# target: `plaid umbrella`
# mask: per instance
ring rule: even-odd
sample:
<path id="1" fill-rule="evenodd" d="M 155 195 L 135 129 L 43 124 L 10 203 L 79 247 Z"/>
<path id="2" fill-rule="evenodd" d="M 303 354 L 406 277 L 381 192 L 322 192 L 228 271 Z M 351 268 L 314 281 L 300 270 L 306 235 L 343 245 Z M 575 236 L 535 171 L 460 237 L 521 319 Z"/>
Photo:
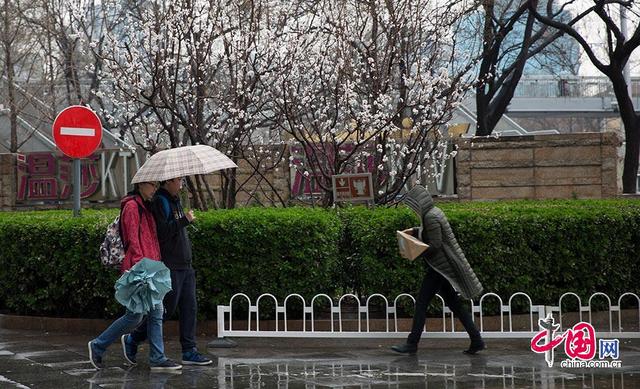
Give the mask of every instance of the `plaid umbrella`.
<path id="1" fill-rule="evenodd" d="M 204 145 L 195 145 L 175 148 L 162 151 L 157 153 L 150 157 L 136 173 L 132 180 L 132 184 L 144 182 L 160 181 L 164 181 L 178 177 L 200 174 L 207 174 L 216 171 L 229 168 L 236 168 L 237 166 L 233 161 L 219 151 L 210 146 Z"/>

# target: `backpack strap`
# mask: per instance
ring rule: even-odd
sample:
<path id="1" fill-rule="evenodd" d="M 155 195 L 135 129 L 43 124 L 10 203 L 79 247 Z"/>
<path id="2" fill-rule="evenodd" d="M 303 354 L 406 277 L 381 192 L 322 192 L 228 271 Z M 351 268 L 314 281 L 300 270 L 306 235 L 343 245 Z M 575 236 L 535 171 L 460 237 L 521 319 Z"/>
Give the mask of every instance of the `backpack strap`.
<path id="1" fill-rule="evenodd" d="M 138 228 L 138 234 L 139 242 L 141 242 L 141 230 L 142 218 L 143 210 L 142 206 L 138 203 L 136 201 L 137 208 L 138 206 L 139 216 L 139 220 L 140 220 Z"/>
<path id="2" fill-rule="evenodd" d="M 169 201 L 166 196 L 162 195 L 163 194 L 158 194 L 158 198 L 161 200 L 162 206 L 166 221 L 169 222 L 171 221 L 171 210 L 170 206 Z"/>

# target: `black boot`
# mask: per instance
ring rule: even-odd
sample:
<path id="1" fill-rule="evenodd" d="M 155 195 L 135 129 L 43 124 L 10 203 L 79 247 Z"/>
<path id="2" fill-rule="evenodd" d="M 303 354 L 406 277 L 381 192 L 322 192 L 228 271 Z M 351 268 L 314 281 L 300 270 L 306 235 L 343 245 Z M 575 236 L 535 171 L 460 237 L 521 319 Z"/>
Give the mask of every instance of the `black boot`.
<path id="1" fill-rule="evenodd" d="M 396 345 L 392 346 L 391 349 L 396 352 L 406 354 L 415 354 L 417 350 L 417 344 L 405 343 L 404 344 Z"/>
<path id="2" fill-rule="evenodd" d="M 468 349 L 463 351 L 465 354 L 474 355 L 478 352 L 485 349 L 486 347 L 484 342 L 482 338 L 476 338 L 471 340 L 471 343 Z"/>

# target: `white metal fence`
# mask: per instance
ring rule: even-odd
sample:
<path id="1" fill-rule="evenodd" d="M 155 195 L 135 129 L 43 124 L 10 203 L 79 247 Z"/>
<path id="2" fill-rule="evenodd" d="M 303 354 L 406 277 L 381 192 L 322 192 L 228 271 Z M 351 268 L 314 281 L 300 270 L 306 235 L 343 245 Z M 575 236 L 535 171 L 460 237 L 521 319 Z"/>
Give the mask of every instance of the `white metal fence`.
<path id="1" fill-rule="evenodd" d="M 219 305 L 217 309 L 217 320 L 218 337 L 297 337 L 320 338 L 405 338 L 409 332 L 398 330 L 398 305 L 403 299 L 415 304 L 415 299 L 410 294 L 400 294 L 391 301 L 381 294 L 373 294 L 362 301 L 354 294 L 344 294 L 336 302 L 326 294 L 316 294 L 308 304 L 302 295 L 290 294 L 283 301 L 282 306 L 274 295 L 267 293 L 260 295 L 254 305 L 246 294 L 238 293 L 231 297 L 229 305 Z M 621 295 L 614 306 L 611 298 L 603 293 L 595 293 L 588 298 L 587 305 L 583 305 L 583 300 L 575 293 L 565 293 L 559 298 L 557 306 L 535 305 L 526 293 L 518 292 L 510 296 L 506 305 L 500 296 L 494 293 L 486 293 L 479 299 L 477 305 L 473 300 L 469 300 L 472 315 L 484 337 L 491 338 L 530 338 L 539 332 L 538 322 L 546 317 L 547 313 L 552 313 L 563 331 L 567 328 L 563 324 L 563 315 L 570 314 L 567 306 L 572 299 L 576 308 L 572 316 L 577 316 L 578 321 L 586 321 L 595 325 L 598 336 L 625 338 L 640 338 L 640 298 L 637 294 L 628 292 Z M 463 338 L 468 335 L 463 331 L 455 331 L 455 316 L 446 306 L 441 296 L 435 295 L 442 308 L 442 330 L 424 332 L 422 337 L 433 338 Z M 301 330 L 290 330 L 289 325 L 288 313 L 293 300 L 298 300 L 302 307 Z M 268 299 L 275 306 L 269 310 L 273 318 L 274 328 L 265 329 L 264 320 L 261 329 L 260 316 L 260 304 Z M 515 302 L 520 301 L 519 305 L 526 307 L 524 315 L 529 315 L 524 329 L 515 329 L 513 309 Z M 234 328 L 233 312 L 234 303 L 239 304 L 240 300 L 244 301 L 246 324 L 239 328 Z M 328 328 L 324 330 L 317 329 L 316 323 L 320 321 L 317 317 L 319 311 L 318 305 L 322 300 L 328 307 L 329 318 L 323 319 L 324 325 L 328 321 Z M 377 319 L 370 318 L 374 300 L 384 303 L 382 309 L 385 318 Z M 634 313 L 631 319 L 623 326 L 621 303 L 630 303 Z M 344 318 L 343 313 L 349 299 L 356 303 L 355 312 L 348 312 L 356 318 Z M 500 314 L 487 319 L 486 310 L 487 305 L 497 306 Z M 490 320 L 496 328 L 499 320 L 499 329 L 485 329 L 486 320 Z M 378 328 L 382 320 L 384 330 L 371 329 L 374 319 Z M 607 307 L 607 310 L 594 310 L 594 304 Z M 343 329 L 343 324 L 348 322 L 355 329 Z M 598 324 L 594 324 L 592 320 L 597 312 Z M 633 329 L 624 328 L 628 324 Z"/>

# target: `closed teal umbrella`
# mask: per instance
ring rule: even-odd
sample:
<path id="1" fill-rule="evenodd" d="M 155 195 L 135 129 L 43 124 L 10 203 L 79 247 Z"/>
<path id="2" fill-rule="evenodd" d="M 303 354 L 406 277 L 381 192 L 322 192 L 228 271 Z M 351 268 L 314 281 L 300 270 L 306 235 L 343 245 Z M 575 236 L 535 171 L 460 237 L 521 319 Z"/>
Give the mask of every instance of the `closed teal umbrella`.
<path id="1" fill-rule="evenodd" d="M 154 306 L 162 302 L 165 295 L 172 290 L 171 284 L 170 271 L 162 262 L 153 260 L 144 257 L 143 259 L 122 275 L 115 283 L 115 296 L 118 302 L 125 306 L 127 309 L 135 313 L 147 314 Z"/>

